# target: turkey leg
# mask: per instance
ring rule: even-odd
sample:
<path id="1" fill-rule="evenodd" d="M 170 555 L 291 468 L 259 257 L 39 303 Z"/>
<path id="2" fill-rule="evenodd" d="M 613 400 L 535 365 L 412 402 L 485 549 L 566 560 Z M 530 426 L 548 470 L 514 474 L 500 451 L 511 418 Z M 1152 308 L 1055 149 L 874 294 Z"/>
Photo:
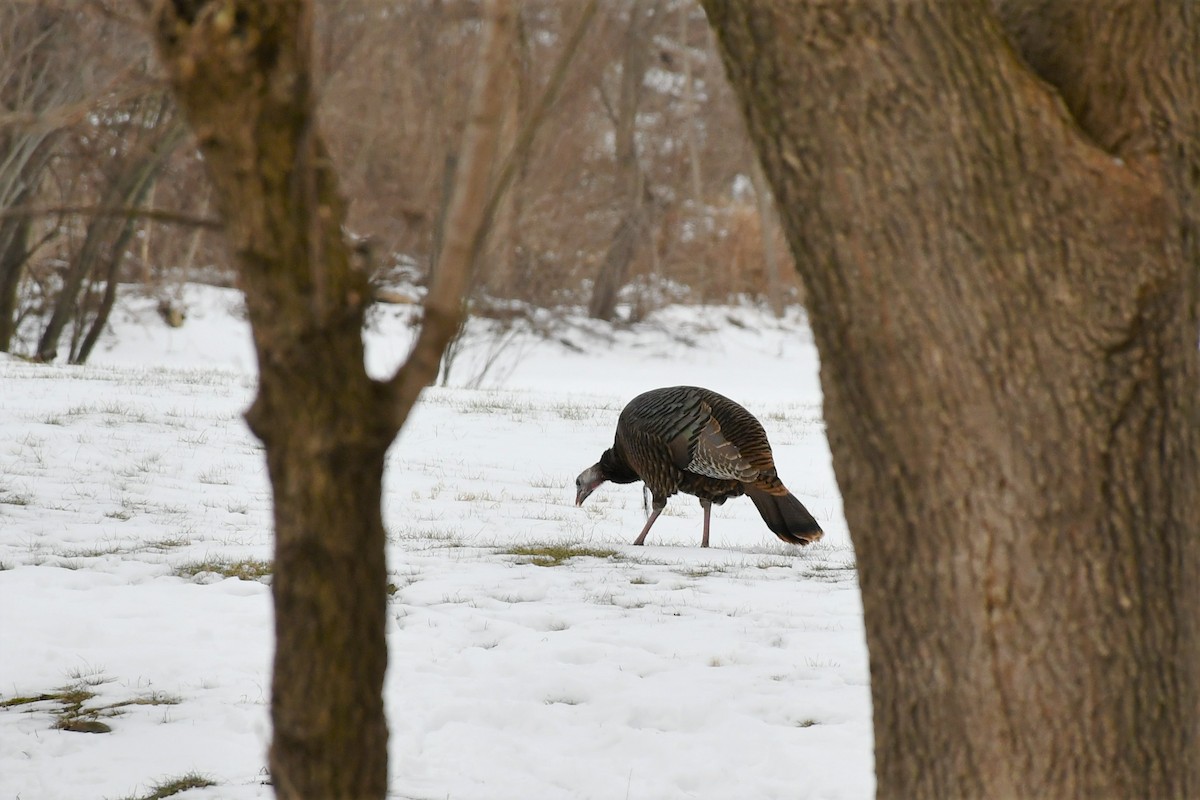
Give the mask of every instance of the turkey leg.
<path id="1" fill-rule="evenodd" d="M 651 527 L 665 506 L 665 505 L 655 505 L 653 512 L 647 521 L 640 534 L 634 542 L 634 546 L 640 546 L 644 544 L 644 541 Z"/>

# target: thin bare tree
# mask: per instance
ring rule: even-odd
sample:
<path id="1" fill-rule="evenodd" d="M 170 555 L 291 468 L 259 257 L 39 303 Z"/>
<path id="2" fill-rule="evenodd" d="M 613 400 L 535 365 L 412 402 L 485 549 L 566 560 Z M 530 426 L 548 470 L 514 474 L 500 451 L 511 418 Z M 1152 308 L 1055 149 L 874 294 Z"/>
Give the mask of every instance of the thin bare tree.
<path id="1" fill-rule="evenodd" d="M 386 572 L 381 497 L 385 454 L 425 386 L 435 377 L 441 352 L 461 322 L 461 298 L 481 242 L 490 168 L 495 156 L 504 92 L 501 67 L 513 26 L 512 10 L 504 0 L 485 2 L 484 31 L 456 179 L 448 207 L 445 241 L 424 306 L 424 321 L 410 357 L 388 381 L 372 380 L 364 370 L 362 328 L 370 296 L 368 259 L 342 236 L 347 209 L 316 120 L 313 86 L 313 7 L 307 0 L 267 3 L 245 0 L 158 0 L 151 9 L 157 44 L 178 100 L 200 144 L 246 298 L 259 368 L 258 393 L 245 418 L 265 447 L 274 500 L 276 649 L 272 685 L 271 777 L 277 796 L 285 798 L 384 798 L 387 778 L 387 730 L 381 694 L 386 658 L 384 631 Z"/>
<path id="2" fill-rule="evenodd" d="M 589 316 L 610 321 L 615 315 L 619 291 L 625 284 L 638 247 L 646 238 L 652 210 L 651 197 L 646 174 L 639 157 L 637 120 L 647 68 L 650 63 L 650 39 L 662 15 L 661 3 L 650 0 L 633 0 L 628 11 L 628 21 L 623 45 L 616 101 L 609 100 L 603 82 L 597 86 L 613 126 L 616 193 L 614 201 L 619 209 L 617 223 L 595 279 L 588 308 Z"/>
<path id="3" fill-rule="evenodd" d="M 67 122 L 45 119 L 56 110 L 78 104 L 85 88 L 68 47 L 75 21 L 71 13 L 53 5 L 0 5 L 0 352 L 9 350 L 16 331 L 18 292 L 27 262 L 34 252 L 35 217 L 2 214 L 27 205 L 38 195 L 52 160 L 55 144 Z"/>

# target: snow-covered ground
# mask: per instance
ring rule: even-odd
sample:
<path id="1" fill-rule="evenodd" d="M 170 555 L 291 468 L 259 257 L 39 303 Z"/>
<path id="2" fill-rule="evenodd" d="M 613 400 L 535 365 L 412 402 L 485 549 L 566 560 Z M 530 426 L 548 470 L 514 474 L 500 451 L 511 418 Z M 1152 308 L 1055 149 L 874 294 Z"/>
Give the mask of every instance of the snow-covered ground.
<path id="1" fill-rule="evenodd" d="M 854 564 L 823 430 L 815 350 L 801 316 L 778 322 L 752 308 L 672 308 L 624 331 L 586 321 L 547 321 L 549 339 L 474 324 L 445 388 L 429 389 L 391 452 L 385 494 L 391 576 L 388 680 L 392 798 L 473 798 L 867 798 L 874 788 L 867 662 Z M 253 357 L 236 292 L 187 286 L 188 323 L 177 330 L 163 326 L 150 301 L 129 296 L 88 368 L 0 362 L 0 703 L 0 798 L 144 798 L 157 784 L 195 772 L 216 784 L 178 796 L 192 798 L 270 797 L 265 780 L 271 641 L 270 581 L 225 577 L 239 562 L 250 579 L 271 559 L 269 492 L 260 448 L 240 418 L 253 392 Z M 620 406 L 640 390 L 679 383 L 706 385 L 743 403 L 764 421 L 782 477 L 825 527 L 825 540 L 804 550 L 778 543 L 743 498 L 714 509 L 712 549 L 700 550 L 700 506 L 689 496 L 674 497 L 642 549 L 629 546 L 645 518 L 639 487 L 604 485 L 580 509 L 573 506 L 573 478 L 609 445 Z M 376 312 L 369 337 L 369 367 L 381 375 L 403 357 L 411 337 L 405 307 Z M 509 550 L 563 543 L 613 554 L 542 565 Z M 102 722 L 111 732 L 88 733 L 56 728 Z"/>

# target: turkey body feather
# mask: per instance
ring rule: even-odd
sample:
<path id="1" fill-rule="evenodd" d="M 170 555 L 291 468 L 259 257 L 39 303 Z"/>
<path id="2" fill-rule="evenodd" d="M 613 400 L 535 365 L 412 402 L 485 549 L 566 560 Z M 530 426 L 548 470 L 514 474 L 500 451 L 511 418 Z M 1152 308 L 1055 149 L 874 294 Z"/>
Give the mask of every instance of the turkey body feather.
<path id="1" fill-rule="evenodd" d="M 643 544 L 647 533 L 669 497 L 679 492 L 697 496 L 705 512 L 702 546 L 708 546 L 711 505 L 745 494 L 753 501 L 767 525 L 781 540 L 796 544 L 808 544 L 822 537 L 820 525 L 779 479 L 765 430 L 750 412 L 725 396 L 700 387 L 678 386 L 647 391 L 629 402 L 619 416 L 613 446 L 577 478 L 577 505 L 605 480 L 623 484 L 642 480 L 653 496 L 653 512 L 635 544 Z"/>

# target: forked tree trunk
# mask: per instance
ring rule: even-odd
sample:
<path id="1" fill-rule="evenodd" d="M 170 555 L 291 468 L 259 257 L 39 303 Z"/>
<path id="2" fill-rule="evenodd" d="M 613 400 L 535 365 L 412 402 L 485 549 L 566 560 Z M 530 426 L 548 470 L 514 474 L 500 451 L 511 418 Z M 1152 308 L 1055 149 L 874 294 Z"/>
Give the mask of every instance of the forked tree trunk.
<path id="1" fill-rule="evenodd" d="M 1200 405 L 1197 103 L 1200 21 L 1189 3 L 1008 3 L 1003 23 L 979 0 L 843 0 L 833 3 L 703 1 L 765 167 L 805 286 L 821 359 L 827 429 L 859 565 L 872 679 L 878 795 L 897 798 L 1040 797 L 1179 798 L 1200 796 L 1197 617 L 1200 606 Z"/>
<path id="2" fill-rule="evenodd" d="M 381 404 L 384 395 L 363 371 L 362 319 L 369 296 L 366 273 L 355 271 L 340 229 L 346 210 L 314 122 L 309 69 L 309 10 L 303 3 L 240 4 L 170 2 L 158 5 L 158 43 L 181 105 L 200 143 L 217 204 L 227 224 L 252 327 L 259 371 L 259 391 L 246 420 L 264 445 L 273 493 L 275 540 L 273 585 L 276 647 L 272 686 L 271 778 L 279 798 L 382 797 L 386 790 L 386 727 L 381 694 L 386 661 L 384 622 L 386 577 L 380 496 L 385 454 L 398 428 Z"/>
<path id="3" fill-rule="evenodd" d="M 365 374 L 362 328 L 370 293 L 364 259 L 354 258 L 341 232 L 347 210 L 317 128 L 311 86 L 311 3 L 299 0 L 264 3 L 253 0 L 172 0 L 156 4 L 156 41 L 174 89 L 200 144 L 216 201 L 226 223 L 249 313 L 259 369 L 259 388 L 246 420 L 264 445 L 273 492 L 275 536 L 274 583 L 276 649 L 272 685 L 271 777 L 277 796 L 284 798 L 384 798 L 387 778 L 387 732 L 381 691 L 386 663 L 384 628 L 386 593 L 385 535 L 380 506 L 385 453 L 425 385 L 434 377 L 443 348 L 458 326 L 469 267 L 481 244 L 489 167 L 494 159 L 503 85 L 499 68 L 512 27 L 512 14 L 503 0 L 486 3 L 484 40 L 459 166 L 447 214 L 445 241 L 426 301 L 424 322 L 410 358 L 389 381 L 374 381 Z"/>
<path id="4" fill-rule="evenodd" d="M 380 404 L 380 393 L 364 373 L 360 320 L 322 326 L 305 348 L 282 348 L 284 333 L 256 336 L 261 366 L 259 393 L 246 419 L 264 445 L 273 493 L 275 536 L 275 664 L 272 685 L 272 740 L 269 765 L 277 796 L 284 798 L 382 798 L 386 792 L 387 730 L 381 695 L 387 659 L 384 634 L 386 601 L 385 531 L 380 508 L 385 454 L 398 429 Z M 263 362 L 264 349 L 276 357 L 268 365 Z"/>

